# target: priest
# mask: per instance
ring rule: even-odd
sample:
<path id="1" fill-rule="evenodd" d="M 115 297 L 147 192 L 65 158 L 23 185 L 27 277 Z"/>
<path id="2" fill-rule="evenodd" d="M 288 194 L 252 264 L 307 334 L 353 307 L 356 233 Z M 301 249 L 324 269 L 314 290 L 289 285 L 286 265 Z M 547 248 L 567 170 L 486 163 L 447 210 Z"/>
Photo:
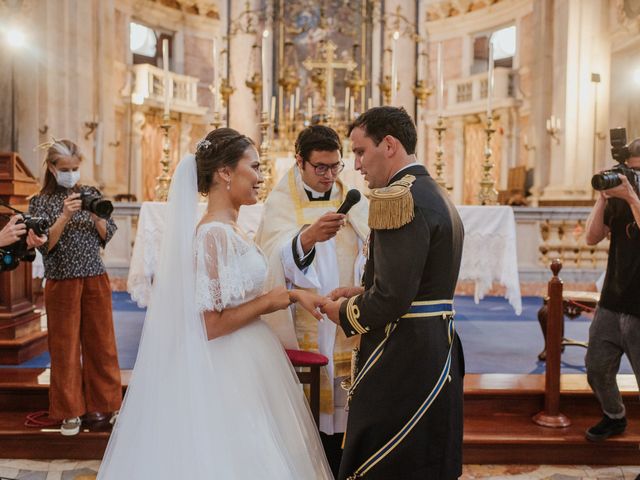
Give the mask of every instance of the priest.
<path id="1" fill-rule="evenodd" d="M 256 243 L 261 247 L 269 262 L 268 288 L 284 285 L 307 289 L 325 295 L 341 285 L 359 285 L 365 259 L 362 250 L 369 231 L 367 226 L 368 206 L 364 197 L 345 214 L 336 213 L 346 196 L 348 189 L 337 177 L 344 167 L 341 142 L 337 132 L 326 126 L 314 125 L 306 128 L 299 135 L 295 143 L 296 163 L 283 177 L 266 200 L 262 219 L 255 238 Z M 347 337 L 332 321 L 319 322 L 303 309 L 293 305 L 290 309 L 276 312 L 264 317 L 278 335 L 286 348 L 314 351 L 326 355 L 330 362 L 321 374 L 320 429 L 328 458 L 336 470 L 340 460 L 340 445 L 346 424 L 346 394 L 339 385 L 350 373 L 351 354 L 360 339 L 356 336 Z"/>

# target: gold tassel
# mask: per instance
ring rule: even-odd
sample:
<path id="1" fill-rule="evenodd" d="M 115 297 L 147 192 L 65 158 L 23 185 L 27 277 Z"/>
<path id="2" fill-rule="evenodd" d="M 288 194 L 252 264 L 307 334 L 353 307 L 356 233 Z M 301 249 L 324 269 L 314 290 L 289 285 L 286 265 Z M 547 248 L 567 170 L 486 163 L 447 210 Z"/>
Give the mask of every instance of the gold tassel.
<path id="1" fill-rule="evenodd" d="M 414 217 L 414 206 L 413 197 L 410 190 L 412 184 L 415 180 L 415 176 L 407 175 L 401 179 L 384 188 L 373 190 L 370 195 L 369 218 L 369 227 L 378 230 L 397 229 L 411 222 Z"/>

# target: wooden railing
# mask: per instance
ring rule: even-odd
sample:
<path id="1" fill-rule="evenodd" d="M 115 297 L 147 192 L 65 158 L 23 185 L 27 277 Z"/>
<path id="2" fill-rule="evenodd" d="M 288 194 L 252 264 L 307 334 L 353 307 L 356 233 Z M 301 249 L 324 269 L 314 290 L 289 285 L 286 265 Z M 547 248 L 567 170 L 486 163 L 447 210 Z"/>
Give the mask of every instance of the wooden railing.
<path id="1" fill-rule="evenodd" d="M 546 341 L 545 397 L 544 410 L 533 416 L 533 421 L 542 426 L 555 428 L 566 427 L 571 424 L 570 420 L 560 412 L 560 368 L 563 319 L 563 285 L 558 275 L 562 267 L 562 263 L 556 259 L 550 264 L 553 276 L 548 285 L 548 311 Z"/>

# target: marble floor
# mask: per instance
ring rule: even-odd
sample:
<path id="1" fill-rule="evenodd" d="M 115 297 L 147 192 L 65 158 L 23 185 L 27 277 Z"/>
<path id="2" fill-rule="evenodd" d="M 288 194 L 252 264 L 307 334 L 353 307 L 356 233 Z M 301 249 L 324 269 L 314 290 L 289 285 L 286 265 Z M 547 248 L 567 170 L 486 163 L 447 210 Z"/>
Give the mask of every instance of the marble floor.
<path id="1" fill-rule="evenodd" d="M 461 480 L 486 479 L 502 480 L 500 479 L 517 480 L 537 479 L 544 480 L 612 479 L 633 480 L 640 474 L 640 466 L 610 467 L 584 466 L 538 466 L 516 465 L 466 465 Z M 0 459 L 0 478 L 7 479 L 34 480 L 94 480 L 100 462 L 95 460 L 87 461 L 60 460 L 48 461 Z"/>

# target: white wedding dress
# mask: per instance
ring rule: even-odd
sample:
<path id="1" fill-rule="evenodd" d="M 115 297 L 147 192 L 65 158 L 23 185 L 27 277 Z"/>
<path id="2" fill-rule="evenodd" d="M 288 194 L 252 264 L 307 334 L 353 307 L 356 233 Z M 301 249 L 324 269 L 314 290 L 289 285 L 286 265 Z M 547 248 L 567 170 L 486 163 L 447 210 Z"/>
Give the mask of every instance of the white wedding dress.
<path id="1" fill-rule="evenodd" d="M 258 248 L 228 224 L 217 222 L 203 224 L 196 230 L 195 159 L 187 155 L 175 170 L 169 199 L 167 231 L 163 240 L 161 261 L 145 323 L 138 356 L 119 419 L 113 432 L 97 479 L 121 480 L 126 479 L 156 480 L 195 479 L 243 480 L 324 480 L 333 478 L 302 389 L 278 339 L 266 324 L 259 319 L 228 335 L 207 342 L 202 319 L 202 311 L 230 308 L 251 300 L 262 293 L 268 265 Z"/>

